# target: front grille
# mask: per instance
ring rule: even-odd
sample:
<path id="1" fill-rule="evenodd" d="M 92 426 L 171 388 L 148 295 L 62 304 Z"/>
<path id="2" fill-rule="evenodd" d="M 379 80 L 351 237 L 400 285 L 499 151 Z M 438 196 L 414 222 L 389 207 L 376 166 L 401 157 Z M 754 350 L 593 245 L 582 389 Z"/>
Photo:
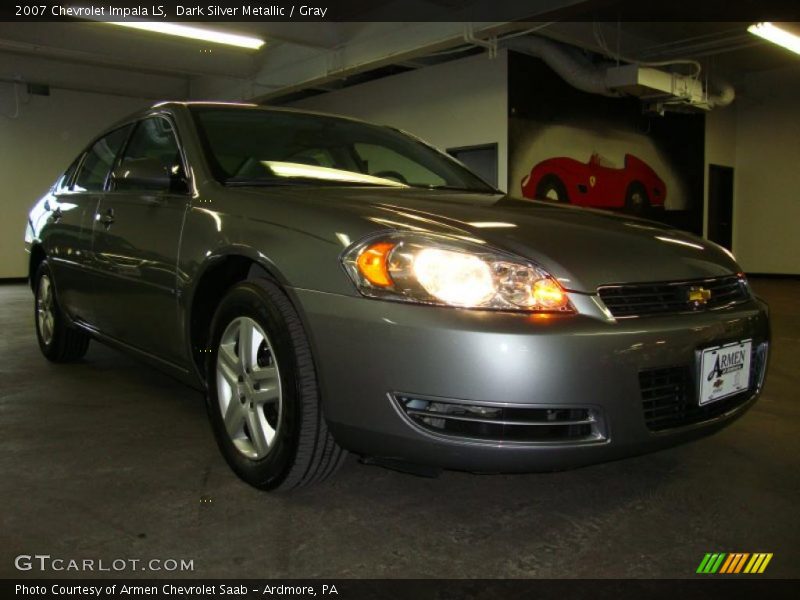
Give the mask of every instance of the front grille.
<path id="1" fill-rule="evenodd" d="M 749 295 L 745 278 L 736 275 L 717 278 L 677 282 L 630 284 L 602 286 L 598 288 L 598 294 L 614 317 L 628 317 L 677 313 L 723 308 L 748 299 Z M 690 300 L 690 292 L 694 288 L 702 288 L 710 293 L 710 297 L 703 303 Z"/>
<path id="2" fill-rule="evenodd" d="M 644 416 L 647 427 L 652 431 L 660 431 L 707 421 L 732 410 L 747 401 L 762 384 L 766 359 L 767 343 L 753 344 L 750 367 L 750 386 L 748 390 L 700 407 L 698 399 L 699 392 L 693 371 L 689 366 L 662 368 L 640 371 L 639 378 Z"/>
<path id="3" fill-rule="evenodd" d="M 414 424 L 428 431 L 465 438 L 495 441 L 528 442 L 595 441 L 605 439 L 599 412 L 593 408 L 553 407 L 516 407 L 467 404 L 453 400 L 431 399 L 400 395 L 393 397 L 401 410 Z"/>

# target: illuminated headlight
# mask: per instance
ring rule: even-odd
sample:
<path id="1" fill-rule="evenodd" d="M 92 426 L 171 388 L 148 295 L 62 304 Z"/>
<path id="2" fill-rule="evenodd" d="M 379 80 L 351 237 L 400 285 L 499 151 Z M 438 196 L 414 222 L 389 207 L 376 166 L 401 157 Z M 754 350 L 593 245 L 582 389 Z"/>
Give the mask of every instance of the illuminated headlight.
<path id="1" fill-rule="evenodd" d="M 486 248 L 479 244 L 442 236 L 397 233 L 385 235 L 352 245 L 343 255 L 343 264 L 359 290 L 364 296 L 409 302 L 469 308 L 546 312 L 573 312 L 566 293 L 557 281 L 544 270 L 524 259 Z"/>

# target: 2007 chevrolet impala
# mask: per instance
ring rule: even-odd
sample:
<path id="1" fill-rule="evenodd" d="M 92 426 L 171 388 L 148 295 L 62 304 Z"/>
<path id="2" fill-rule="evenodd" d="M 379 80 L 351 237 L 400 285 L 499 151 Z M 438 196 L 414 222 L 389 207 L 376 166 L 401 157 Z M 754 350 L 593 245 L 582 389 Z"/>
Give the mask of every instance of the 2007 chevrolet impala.
<path id="1" fill-rule="evenodd" d="M 233 470 L 248 483 L 264 489 L 287 489 L 321 480 L 335 472 L 348 450 L 387 464 L 492 472 L 555 470 L 636 454 L 695 438 L 729 423 L 754 403 L 764 381 L 769 335 L 767 306 L 754 296 L 732 255 L 712 243 L 649 221 L 504 196 L 445 154 L 402 132 L 344 118 L 243 105 L 164 102 L 116 124 L 87 147 L 32 210 L 26 235 L 39 345 L 48 360 L 67 361 L 83 357 L 92 338 L 134 353 L 207 392 L 208 410 L 219 447 Z"/>

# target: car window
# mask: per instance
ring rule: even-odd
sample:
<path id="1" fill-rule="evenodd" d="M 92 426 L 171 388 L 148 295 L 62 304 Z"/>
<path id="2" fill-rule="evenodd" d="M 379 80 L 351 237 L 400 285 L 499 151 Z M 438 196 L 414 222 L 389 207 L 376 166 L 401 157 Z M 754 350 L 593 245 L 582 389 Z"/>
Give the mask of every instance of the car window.
<path id="1" fill-rule="evenodd" d="M 114 189 L 160 191 L 169 191 L 170 187 L 169 176 L 179 176 L 183 171 L 180 151 L 173 128 L 168 120 L 162 117 L 153 117 L 141 121 L 136 127 L 124 151 L 118 169 L 119 173 L 128 173 L 145 168 L 152 173 L 162 172 L 167 178 L 152 179 L 147 181 L 143 178 L 133 182 L 128 182 L 124 179 L 117 180 Z"/>
<path id="2" fill-rule="evenodd" d="M 74 191 L 102 191 L 109 171 L 122 145 L 127 138 L 131 126 L 127 125 L 114 131 L 99 139 L 88 151 L 79 172 L 73 188 Z"/>
<path id="3" fill-rule="evenodd" d="M 420 164 L 384 146 L 362 143 L 355 143 L 354 148 L 362 162 L 365 171 L 370 175 L 417 186 L 440 186 L 448 184 L 443 178 Z"/>
<path id="4" fill-rule="evenodd" d="M 209 162 L 215 177 L 227 185 L 275 185 L 302 184 L 325 185 L 362 185 L 396 187 L 449 188 L 491 193 L 495 191 L 459 163 L 412 137 L 395 130 L 347 119 L 322 115 L 235 107 L 210 107 L 197 106 L 191 108 Z"/>
<path id="5" fill-rule="evenodd" d="M 76 171 L 83 157 L 83 153 L 77 158 L 76 158 L 66 171 L 59 177 L 54 186 L 53 193 L 57 194 L 61 194 L 69 191 L 71 182 Z"/>

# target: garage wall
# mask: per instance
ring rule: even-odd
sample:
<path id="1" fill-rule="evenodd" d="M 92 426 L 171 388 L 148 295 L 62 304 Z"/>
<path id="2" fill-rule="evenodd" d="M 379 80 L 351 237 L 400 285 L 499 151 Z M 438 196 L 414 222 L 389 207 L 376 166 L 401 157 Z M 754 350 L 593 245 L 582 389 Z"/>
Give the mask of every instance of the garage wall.
<path id="1" fill-rule="evenodd" d="M 507 54 L 501 51 L 496 59 L 490 59 L 484 54 L 400 74 L 291 103 L 295 107 L 347 115 L 403 129 L 441 148 L 447 148 L 496 143 L 498 147 L 498 186 L 506 190 L 508 160 L 507 155 L 508 137 Z"/>
<path id="2" fill-rule="evenodd" d="M 798 99 L 800 95 L 800 67 L 750 76 L 741 86 L 736 110 L 734 202 L 734 251 L 745 270 L 750 272 L 800 274 L 800 237 L 797 230 L 800 223 L 800 120 L 798 116 Z"/>
<path id="3" fill-rule="evenodd" d="M 34 202 L 44 194 L 59 174 L 96 133 L 114 121 L 144 106 L 148 101 L 124 97 L 51 89 L 51 96 L 29 96 L 22 85 L 17 86 L 19 97 L 19 111 L 18 116 L 13 84 L 0 82 L 0 181 L 4 182 L 1 198 L 3 218 L 0 222 L 0 278 L 27 277 L 27 263 L 23 243 L 27 213 Z"/>

